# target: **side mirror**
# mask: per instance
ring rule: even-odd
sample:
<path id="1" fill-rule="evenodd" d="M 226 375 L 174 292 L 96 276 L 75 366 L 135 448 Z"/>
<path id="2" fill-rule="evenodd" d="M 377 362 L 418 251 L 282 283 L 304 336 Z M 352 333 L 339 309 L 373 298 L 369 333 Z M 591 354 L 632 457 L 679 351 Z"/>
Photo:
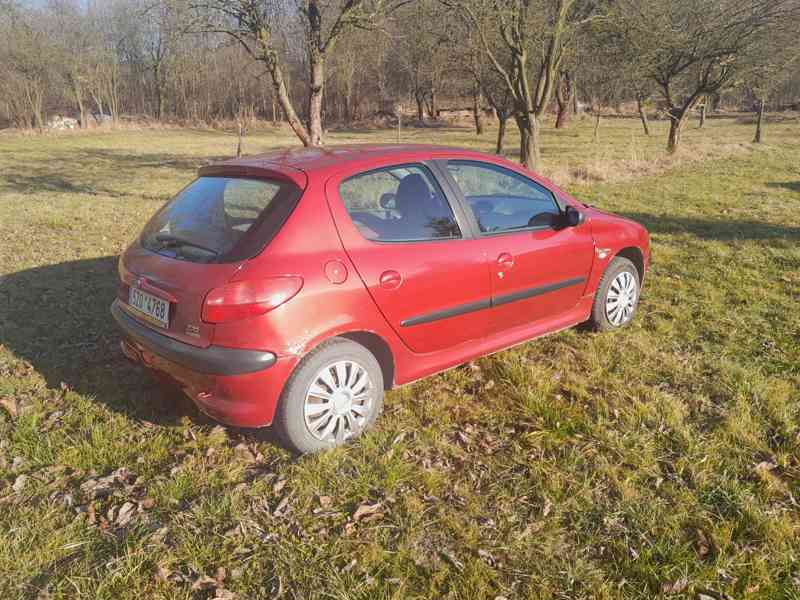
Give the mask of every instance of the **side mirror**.
<path id="1" fill-rule="evenodd" d="M 380 207 L 386 210 L 390 210 L 395 208 L 395 194 L 388 192 L 382 194 L 379 200 Z"/>
<path id="2" fill-rule="evenodd" d="M 585 219 L 585 215 L 574 207 L 569 204 L 566 208 L 564 215 L 564 222 L 567 227 L 573 227 L 583 223 Z"/>

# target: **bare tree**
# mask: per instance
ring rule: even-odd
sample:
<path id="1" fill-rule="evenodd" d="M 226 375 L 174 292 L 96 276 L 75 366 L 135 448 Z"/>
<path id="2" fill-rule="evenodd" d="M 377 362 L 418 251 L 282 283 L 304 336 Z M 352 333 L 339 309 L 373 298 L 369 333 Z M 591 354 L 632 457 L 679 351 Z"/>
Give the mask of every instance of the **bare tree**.
<path id="1" fill-rule="evenodd" d="M 574 91 L 574 86 L 569 71 L 561 69 L 555 92 L 557 107 L 557 114 L 555 124 L 555 129 L 560 129 L 566 124 Z"/>
<path id="2" fill-rule="evenodd" d="M 748 55 L 748 62 L 744 70 L 743 82 L 747 90 L 755 101 L 756 109 L 756 129 L 753 142 L 761 144 L 764 140 L 764 134 L 767 105 L 771 94 L 785 81 L 790 77 L 800 59 L 800 48 L 796 42 L 796 24 L 791 20 L 785 20 L 758 35 L 754 50 Z"/>
<path id="3" fill-rule="evenodd" d="M 345 0 L 339 3 L 324 3 L 319 0 L 302 0 L 295 6 L 302 20 L 305 35 L 304 48 L 308 64 L 308 117 L 305 125 L 299 117 L 287 88 L 283 63 L 278 47 L 276 29 L 291 8 L 277 0 L 258 2 L 251 0 L 188 0 L 195 17 L 195 27 L 203 31 L 221 32 L 233 38 L 256 60 L 264 64 L 271 78 L 275 94 L 291 128 L 305 146 L 321 145 L 323 137 L 322 110 L 325 82 L 325 67 L 327 56 L 332 52 L 337 41 L 346 30 L 355 26 L 367 27 L 374 22 L 386 7 L 383 0 L 374 0 L 369 4 L 364 0 Z"/>
<path id="4" fill-rule="evenodd" d="M 667 148 L 671 153 L 678 149 L 683 128 L 691 111 L 702 97 L 718 93 L 734 84 L 747 56 L 754 48 L 758 33 L 786 16 L 793 4 L 792 0 L 676 0 L 669 2 L 658 0 L 618 0 L 615 4 L 612 22 L 629 54 L 637 56 L 643 72 L 658 87 L 668 110 L 670 126 Z"/>
<path id="5" fill-rule="evenodd" d="M 484 51 L 514 102 L 513 115 L 520 132 L 520 162 L 530 168 L 536 168 L 540 159 L 540 147 L 539 132 L 541 119 L 551 99 L 565 51 L 569 45 L 577 26 L 591 17 L 596 11 L 595 3 L 575 0 L 450 0 L 446 0 L 463 12 L 477 32 Z"/>

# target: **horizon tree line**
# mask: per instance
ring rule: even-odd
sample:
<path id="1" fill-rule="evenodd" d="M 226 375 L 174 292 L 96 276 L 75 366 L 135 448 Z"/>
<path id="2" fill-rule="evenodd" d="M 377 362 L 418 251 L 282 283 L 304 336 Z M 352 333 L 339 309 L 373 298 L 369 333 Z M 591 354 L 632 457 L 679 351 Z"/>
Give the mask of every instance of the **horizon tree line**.
<path id="1" fill-rule="evenodd" d="M 599 118 L 602 108 L 635 101 L 645 135 L 649 135 L 648 108 L 659 106 L 670 123 L 666 148 L 676 152 L 689 116 L 697 108 L 702 115 L 724 95 L 759 114 L 756 142 L 763 140 L 764 114 L 771 98 L 776 105 L 796 103 L 800 89 L 796 32 L 800 27 L 800 0 L 427 0 L 46 0 L 39 2 L 0 0 L 0 62 L 6 66 L 0 93 L 0 125 L 44 129 L 48 115 L 57 111 L 75 114 L 83 128 L 99 117 L 116 123 L 125 115 L 142 115 L 152 119 L 210 123 L 258 118 L 287 122 L 302 145 L 323 144 L 326 124 L 348 123 L 379 114 L 392 119 L 399 105 L 413 106 L 417 121 L 437 119 L 445 103 L 472 110 L 477 134 L 482 135 L 484 110 L 489 107 L 498 120 L 497 152 L 503 152 L 508 120 L 520 133 L 519 161 L 535 169 L 540 158 L 540 129 L 552 112 L 554 127 L 564 128 L 583 100 Z"/>

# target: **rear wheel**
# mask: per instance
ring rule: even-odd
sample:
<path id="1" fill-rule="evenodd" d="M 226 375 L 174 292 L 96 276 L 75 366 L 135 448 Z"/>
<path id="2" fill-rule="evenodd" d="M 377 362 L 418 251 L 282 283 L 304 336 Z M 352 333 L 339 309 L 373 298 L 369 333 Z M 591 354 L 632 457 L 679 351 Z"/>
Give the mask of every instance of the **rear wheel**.
<path id="1" fill-rule="evenodd" d="M 625 257 L 616 256 L 609 264 L 598 285 L 593 305 L 590 322 L 595 329 L 603 331 L 617 329 L 628 325 L 635 314 L 639 299 L 640 285 L 639 273 L 634 264 Z"/>
<path id="2" fill-rule="evenodd" d="M 292 449 L 301 453 L 314 452 L 346 443 L 371 427 L 381 412 L 383 404 L 383 378 L 379 363 L 371 352 L 355 342 L 340 338 L 335 338 L 322 344 L 303 359 L 290 378 L 280 398 L 273 425 L 282 439 Z"/>

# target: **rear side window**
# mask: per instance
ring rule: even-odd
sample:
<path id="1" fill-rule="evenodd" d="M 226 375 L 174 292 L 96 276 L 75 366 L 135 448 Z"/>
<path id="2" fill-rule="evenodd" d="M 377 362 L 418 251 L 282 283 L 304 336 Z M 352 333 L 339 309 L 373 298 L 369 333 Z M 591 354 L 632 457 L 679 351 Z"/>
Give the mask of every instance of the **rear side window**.
<path id="1" fill-rule="evenodd" d="M 291 184 L 273 180 L 221 177 L 200 177 L 184 189 L 158 212 L 145 227 L 141 240 L 145 248 L 182 259 L 198 262 L 227 262 L 246 258 L 258 252 L 274 233 L 267 230 L 280 226 L 299 198 L 300 190 Z"/>
<path id="2" fill-rule="evenodd" d="M 421 165 L 400 165 L 376 170 L 352 176 L 340 184 L 339 194 L 354 224 L 366 239 L 381 241 L 419 241 L 462 237 L 450 206 L 438 184 L 428 170 Z"/>
<path id="3" fill-rule="evenodd" d="M 448 161 L 448 171 L 460 188 L 479 226 L 481 233 L 494 233 L 539 227 L 549 227 L 557 224 L 561 211 L 552 194 L 548 189 L 513 171 L 494 165 L 471 161 Z"/>

